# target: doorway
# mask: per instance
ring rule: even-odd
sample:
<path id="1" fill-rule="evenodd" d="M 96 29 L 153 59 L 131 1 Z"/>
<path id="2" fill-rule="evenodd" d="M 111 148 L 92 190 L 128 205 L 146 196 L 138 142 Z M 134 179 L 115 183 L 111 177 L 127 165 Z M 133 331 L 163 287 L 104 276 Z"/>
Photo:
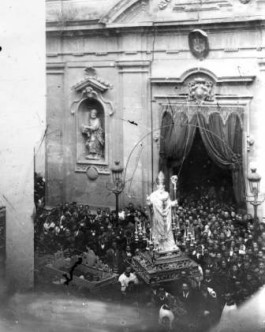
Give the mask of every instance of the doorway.
<path id="1" fill-rule="evenodd" d="M 218 201 L 225 203 L 234 203 L 235 201 L 233 186 L 232 174 L 231 170 L 223 169 L 214 163 L 209 156 L 202 140 L 198 127 L 196 129 L 193 143 L 189 153 L 181 165 L 173 169 L 173 174 L 179 174 L 178 185 L 178 194 L 180 203 L 191 198 L 196 200 L 205 195 L 212 199 L 218 199 Z"/>

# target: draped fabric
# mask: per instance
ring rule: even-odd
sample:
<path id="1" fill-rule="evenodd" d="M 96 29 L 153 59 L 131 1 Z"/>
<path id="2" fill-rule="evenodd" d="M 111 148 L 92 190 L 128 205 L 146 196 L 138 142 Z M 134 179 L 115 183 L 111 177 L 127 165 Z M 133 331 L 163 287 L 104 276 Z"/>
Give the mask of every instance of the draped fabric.
<path id="1" fill-rule="evenodd" d="M 189 121 L 185 113 L 178 113 L 174 114 L 174 119 L 171 113 L 165 111 L 162 121 L 160 139 L 160 154 L 159 169 L 163 171 L 167 180 L 166 186 L 168 190 L 169 184 L 169 179 L 170 177 L 169 170 L 180 165 L 184 160 L 190 151 L 193 141 L 196 129 L 196 124 L 197 120 L 194 116 L 189 123 Z"/>
<path id="2" fill-rule="evenodd" d="M 219 113 L 214 113 L 209 116 L 208 123 L 204 116 L 199 112 L 192 118 L 190 122 L 184 113 L 177 113 L 174 117 L 174 122 L 171 114 L 166 112 L 163 117 L 162 121 L 160 147 L 160 168 L 165 174 L 166 178 L 169 178 L 168 170 L 181 164 L 187 156 L 190 151 L 194 138 L 196 126 L 198 126 L 202 139 L 208 154 L 215 164 L 222 168 L 231 170 L 232 174 L 234 194 L 238 205 L 245 205 L 245 186 L 243 173 L 242 156 L 242 130 L 240 120 L 237 114 L 231 113 L 225 125 Z"/>

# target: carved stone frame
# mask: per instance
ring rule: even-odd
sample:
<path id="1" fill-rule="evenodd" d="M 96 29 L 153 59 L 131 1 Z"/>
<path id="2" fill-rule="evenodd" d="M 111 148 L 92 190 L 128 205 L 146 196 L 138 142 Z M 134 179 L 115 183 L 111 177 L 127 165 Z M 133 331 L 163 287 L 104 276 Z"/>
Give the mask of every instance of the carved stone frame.
<path id="1" fill-rule="evenodd" d="M 237 109 L 241 114 L 240 118 L 243 131 L 243 144 L 242 148 L 243 152 L 243 166 L 245 179 L 247 177 L 247 173 L 249 158 L 247 151 L 247 138 L 250 134 L 250 105 L 253 95 L 237 95 L 215 94 L 215 86 L 234 84 L 243 85 L 252 84 L 255 79 L 255 76 L 232 76 L 218 77 L 209 70 L 201 68 L 191 68 L 178 77 L 167 79 L 152 77 L 151 80 L 151 84 L 158 87 L 165 85 L 169 87 L 172 86 L 178 86 L 179 90 L 185 93 L 175 94 L 158 94 L 159 88 L 156 90 L 158 93 L 154 93 L 154 109 L 158 112 L 156 122 L 160 124 L 162 120 L 163 113 L 168 108 L 174 112 L 174 108 L 185 107 L 189 108 L 190 116 L 192 116 L 192 108 L 194 107 L 203 109 L 209 107 L 215 107 L 223 109 L 224 111 L 222 118 L 224 122 L 225 122 L 229 114 L 233 109 Z M 198 77 L 211 81 L 213 84 L 212 91 L 209 90 L 209 95 L 210 99 L 206 99 L 198 103 L 197 100 L 190 100 L 189 82 Z M 158 150 L 157 146 L 154 146 L 154 164 L 158 163 Z M 229 112 L 224 112 L 226 107 Z M 246 185 L 246 192 L 248 192 L 247 183 Z M 154 173 L 158 172 L 157 168 Z"/>
<path id="2" fill-rule="evenodd" d="M 73 101 L 71 107 L 71 113 L 75 118 L 75 130 L 76 148 L 76 152 L 75 171 L 85 173 L 87 172 L 88 168 L 92 166 L 96 168 L 99 174 L 110 174 L 110 170 L 108 166 L 109 162 L 109 134 L 109 124 L 108 117 L 114 113 L 114 109 L 113 105 L 111 101 L 105 99 L 102 94 L 106 92 L 112 86 L 104 80 L 97 77 L 95 72 L 94 72 L 89 68 L 87 71 L 88 74 L 85 79 L 84 79 L 72 87 L 75 91 L 75 92 L 79 97 L 79 99 Z M 104 160 L 80 159 L 78 146 L 80 138 L 80 113 L 82 110 L 84 102 L 89 104 L 90 100 L 92 104 L 93 103 L 97 103 L 101 108 L 104 115 L 104 121 L 102 125 L 104 129 L 105 139 L 104 156 Z"/>

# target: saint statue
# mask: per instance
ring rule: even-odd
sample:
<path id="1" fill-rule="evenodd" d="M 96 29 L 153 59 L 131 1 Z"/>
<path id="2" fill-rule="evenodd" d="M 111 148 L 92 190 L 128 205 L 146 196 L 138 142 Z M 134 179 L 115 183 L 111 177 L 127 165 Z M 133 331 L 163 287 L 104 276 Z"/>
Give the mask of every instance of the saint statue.
<path id="1" fill-rule="evenodd" d="M 177 251 L 179 250 L 175 243 L 174 237 L 172 229 L 172 208 L 178 205 L 177 200 L 173 201 L 170 199 L 169 192 L 165 191 L 165 187 L 164 183 L 165 179 L 164 175 L 160 170 L 157 180 L 157 190 L 152 193 L 147 198 L 147 204 L 152 207 L 152 215 L 151 234 L 155 249 L 159 252 L 164 252 Z"/>
<path id="2" fill-rule="evenodd" d="M 101 121 L 97 115 L 97 110 L 95 109 L 90 110 L 88 125 L 83 125 L 81 129 L 83 135 L 87 136 L 86 142 L 85 144 L 88 151 L 88 156 L 87 154 L 86 159 L 91 159 L 98 160 L 104 157 L 104 133 L 103 129 L 101 125 Z"/>

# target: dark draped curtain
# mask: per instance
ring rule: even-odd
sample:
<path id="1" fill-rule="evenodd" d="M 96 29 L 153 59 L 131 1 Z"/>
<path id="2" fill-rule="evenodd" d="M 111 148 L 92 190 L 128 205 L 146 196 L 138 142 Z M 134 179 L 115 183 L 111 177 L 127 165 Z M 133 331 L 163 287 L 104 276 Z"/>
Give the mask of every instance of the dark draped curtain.
<path id="1" fill-rule="evenodd" d="M 229 169 L 232 171 L 233 187 L 236 201 L 238 205 L 245 206 L 245 187 L 242 162 L 242 130 L 240 120 L 237 114 L 232 113 L 224 126 L 221 116 L 217 113 L 210 114 L 208 123 L 205 117 L 199 113 L 189 121 L 185 113 L 175 113 L 174 118 L 170 112 L 165 112 L 162 119 L 160 142 L 160 152 L 159 169 L 163 171 L 167 180 L 166 184 L 168 188 L 170 174 L 169 173 L 172 168 L 180 165 L 187 156 L 190 151 L 194 138 L 196 127 L 198 125 L 202 138 L 203 142 L 210 157 L 218 166 L 225 169 Z"/>
<path id="2" fill-rule="evenodd" d="M 165 175 L 166 180 L 166 184 L 167 190 L 169 187 L 169 179 L 170 175 L 169 172 L 172 168 L 180 165 L 184 160 L 190 151 L 193 141 L 196 129 L 196 117 L 193 117 L 189 123 L 187 115 L 183 112 L 174 114 L 174 118 L 170 112 L 165 112 L 163 116 L 162 121 L 160 136 L 160 150 L 159 169 L 163 171 Z"/>
<path id="3" fill-rule="evenodd" d="M 245 187 L 242 163 L 242 130 L 239 118 L 237 114 L 233 113 L 230 115 L 225 125 L 224 125 L 221 117 L 217 112 L 210 115 L 208 124 L 202 114 L 198 114 L 198 124 L 202 139 L 210 158 L 220 167 L 226 169 L 230 169 L 232 172 L 233 186 L 235 198 L 238 205 L 245 205 Z"/>

